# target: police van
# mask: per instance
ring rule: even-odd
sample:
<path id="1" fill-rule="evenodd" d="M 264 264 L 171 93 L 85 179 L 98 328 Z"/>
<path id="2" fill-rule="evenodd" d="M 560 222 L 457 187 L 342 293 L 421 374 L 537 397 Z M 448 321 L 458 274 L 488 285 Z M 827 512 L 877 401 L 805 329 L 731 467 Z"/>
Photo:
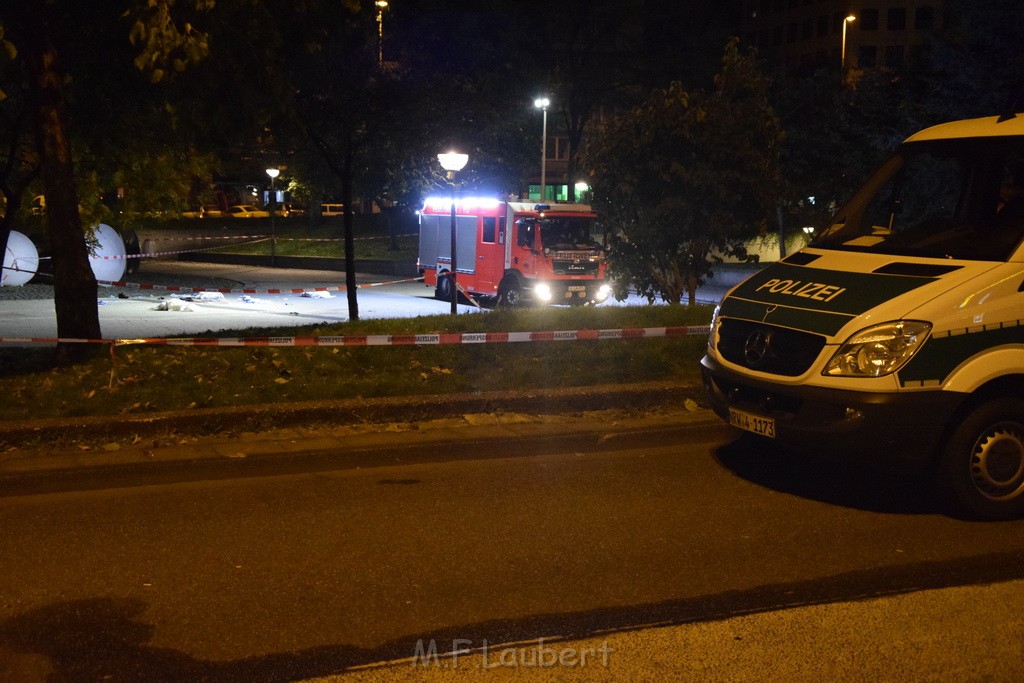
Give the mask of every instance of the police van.
<path id="1" fill-rule="evenodd" d="M 762 270 L 732 289 L 716 309 L 701 372 L 713 409 L 731 424 L 797 452 L 836 455 L 930 468 L 945 495 L 972 517 L 1007 518 L 1024 514 L 1024 138 L 1024 115 L 961 120 L 929 128 L 909 137 L 817 235 L 807 247 Z"/>

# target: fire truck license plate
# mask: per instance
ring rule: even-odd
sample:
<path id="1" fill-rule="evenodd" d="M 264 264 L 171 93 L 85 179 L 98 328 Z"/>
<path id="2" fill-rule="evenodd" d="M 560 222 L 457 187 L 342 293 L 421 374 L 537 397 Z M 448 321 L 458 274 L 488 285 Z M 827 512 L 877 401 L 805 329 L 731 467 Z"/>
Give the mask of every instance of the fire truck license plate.
<path id="1" fill-rule="evenodd" d="M 729 423 L 734 426 L 753 433 L 771 438 L 775 438 L 775 420 L 732 408 L 729 408 Z"/>
<path id="2" fill-rule="evenodd" d="M 585 291 L 587 287 L 583 286 L 568 286 L 568 291 L 572 292 L 576 292 Z"/>

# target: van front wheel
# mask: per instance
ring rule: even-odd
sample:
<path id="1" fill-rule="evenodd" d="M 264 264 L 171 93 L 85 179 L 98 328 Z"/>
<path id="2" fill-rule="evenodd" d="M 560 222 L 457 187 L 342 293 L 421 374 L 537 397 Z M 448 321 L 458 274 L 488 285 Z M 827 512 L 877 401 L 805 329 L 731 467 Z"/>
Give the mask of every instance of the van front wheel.
<path id="1" fill-rule="evenodd" d="M 973 517 L 985 519 L 1006 519 L 1024 515 L 1024 400 L 1013 398 L 1000 398 L 982 404 L 969 413 L 955 429 L 942 452 L 938 468 L 939 482 L 959 507 Z"/>

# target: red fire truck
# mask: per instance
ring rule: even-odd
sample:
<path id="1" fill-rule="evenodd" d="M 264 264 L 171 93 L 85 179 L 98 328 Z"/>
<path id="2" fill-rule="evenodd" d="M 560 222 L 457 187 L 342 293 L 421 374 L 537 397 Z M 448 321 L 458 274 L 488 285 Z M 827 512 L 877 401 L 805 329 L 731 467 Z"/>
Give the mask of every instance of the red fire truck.
<path id="1" fill-rule="evenodd" d="M 501 305 L 514 306 L 530 301 L 537 303 L 589 304 L 604 301 L 612 290 L 606 282 L 606 264 L 602 236 L 595 227 L 596 214 L 590 206 L 577 204 L 539 204 L 467 197 L 455 200 L 455 216 L 457 284 L 460 290 L 472 296 L 488 297 Z M 426 285 L 435 287 L 435 296 L 443 300 L 451 298 L 452 199 L 427 198 L 420 214 L 418 265 Z"/>

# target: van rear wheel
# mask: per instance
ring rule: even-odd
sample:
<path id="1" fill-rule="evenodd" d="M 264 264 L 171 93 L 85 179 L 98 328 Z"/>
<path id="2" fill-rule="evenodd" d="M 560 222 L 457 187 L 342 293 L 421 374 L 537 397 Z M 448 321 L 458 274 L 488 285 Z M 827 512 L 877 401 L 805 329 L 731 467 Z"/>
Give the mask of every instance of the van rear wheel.
<path id="1" fill-rule="evenodd" d="M 985 519 L 1006 519 L 1024 515 L 1024 400 L 1013 398 L 999 398 L 980 405 L 967 415 L 953 432 L 940 457 L 938 472 L 940 485 L 959 507 L 973 517 Z"/>

